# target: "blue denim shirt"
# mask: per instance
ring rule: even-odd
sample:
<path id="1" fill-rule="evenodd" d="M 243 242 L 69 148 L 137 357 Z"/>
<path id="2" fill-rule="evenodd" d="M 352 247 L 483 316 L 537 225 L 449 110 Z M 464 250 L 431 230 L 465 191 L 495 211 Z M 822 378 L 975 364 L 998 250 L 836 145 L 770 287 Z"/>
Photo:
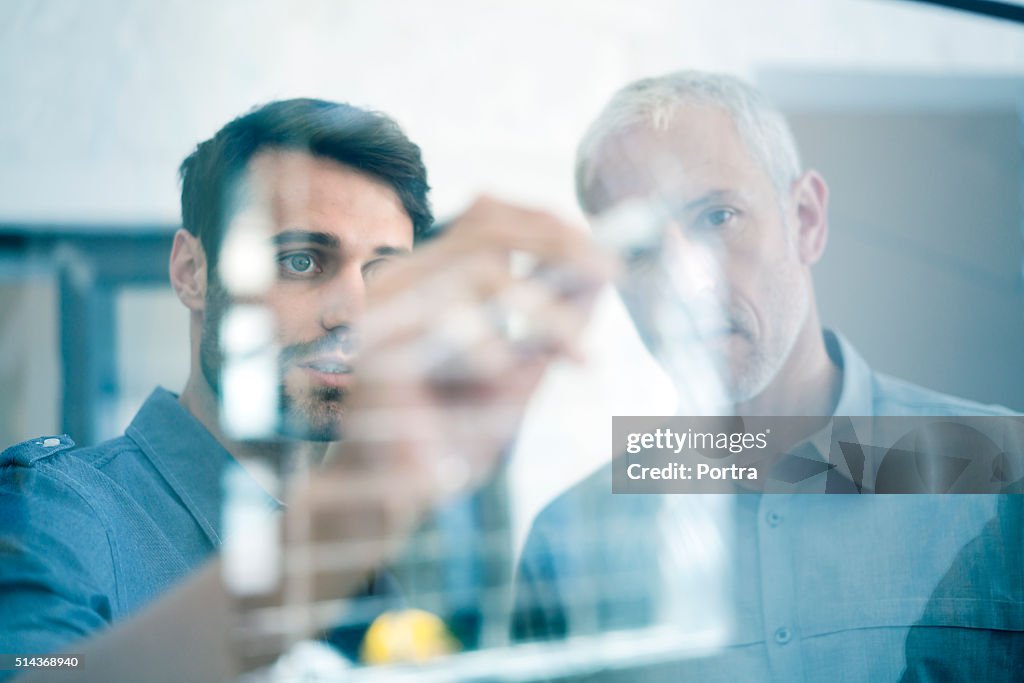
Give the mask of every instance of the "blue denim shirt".
<path id="1" fill-rule="evenodd" d="M 237 468 L 243 479 L 240 485 L 256 489 L 270 508 L 281 507 L 169 392 L 158 387 L 144 403 L 123 436 L 92 447 L 78 448 L 67 435 L 36 438 L 13 446 L 0 453 L 0 654 L 41 654 L 66 651 L 69 644 L 132 614 L 202 565 L 222 544 L 223 475 L 227 468 Z M 338 626 L 325 635 L 326 640 L 348 657 L 355 657 L 367 626 L 378 613 L 403 602 L 402 588 L 390 571 L 380 570 L 356 598 L 373 598 L 340 616 Z M 474 584 L 478 560 L 471 543 L 451 550 L 447 588 L 466 591 Z M 435 524 L 449 532 L 449 540 L 464 543 L 468 533 L 460 528 L 472 522 L 473 499 L 465 499 L 438 512 Z M 451 617 L 464 642 L 473 644 L 477 619 L 474 609 L 464 608 Z M 14 672 L 0 670 L 0 681 Z"/>
<path id="2" fill-rule="evenodd" d="M 606 672 L 596 680 L 692 681 L 896 681 L 906 672 L 910 680 L 961 680 L 948 672 L 972 672 L 980 680 L 1011 680 L 1024 674 L 1009 667 L 1024 665 L 1024 652 L 1012 663 L 1007 653 L 1024 649 L 1024 573 L 1021 495 L 901 495 L 745 494 L 730 496 L 735 514 L 717 530 L 718 539 L 732 539 L 728 596 L 731 625 L 721 655 L 672 662 L 642 671 Z M 558 638 L 574 634 L 573 601 L 594 601 L 589 626 L 606 629 L 638 627 L 655 615 L 662 595 L 652 586 L 664 545 L 650 525 L 667 496 L 613 495 L 609 466 L 567 492 L 541 513 L 531 530 L 519 565 L 515 633 L 519 638 Z M 856 416 L 1009 415 L 1010 411 L 953 398 L 872 371 L 854 349 L 839 336 L 826 332 L 827 348 L 844 373 L 836 414 Z M 715 546 L 689 519 L 678 519 L 677 536 L 703 547 Z M 699 607 L 703 596 L 694 593 L 691 604 Z"/>
<path id="3" fill-rule="evenodd" d="M 59 651 L 70 643 L 132 613 L 202 564 L 221 541 L 221 472 L 235 460 L 168 390 L 158 389 L 152 393 L 122 436 L 89 448 L 77 448 L 68 436 L 38 438 L 10 447 L 0 455 L 0 652 L 38 654 Z"/>

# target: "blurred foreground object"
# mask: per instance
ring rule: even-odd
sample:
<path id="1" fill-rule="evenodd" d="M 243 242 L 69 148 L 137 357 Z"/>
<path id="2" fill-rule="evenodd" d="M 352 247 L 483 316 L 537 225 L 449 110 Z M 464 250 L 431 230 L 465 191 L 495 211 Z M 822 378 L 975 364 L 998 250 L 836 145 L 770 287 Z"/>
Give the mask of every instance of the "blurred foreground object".
<path id="1" fill-rule="evenodd" d="M 397 612 L 386 612 L 375 619 L 367 631 L 361 649 L 361 660 L 369 665 L 408 662 L 421 662 L 432 658 L 457 652 L 459 645 L 440 618 L 423 610 L 410 609 Z"/>

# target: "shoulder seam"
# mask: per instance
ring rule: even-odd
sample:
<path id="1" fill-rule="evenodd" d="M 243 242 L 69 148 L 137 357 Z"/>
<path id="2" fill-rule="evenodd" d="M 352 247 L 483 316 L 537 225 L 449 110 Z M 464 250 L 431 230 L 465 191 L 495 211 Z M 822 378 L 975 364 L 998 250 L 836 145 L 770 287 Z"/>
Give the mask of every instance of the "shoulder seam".
<path id="1" fill-rule="evenodd" d="M 124 613 L 123 583 L 116 559 L 115 542 L 111 533 L 111 526 L 107 517 L 94 505 L 75 479 L 50 463 L 44 463 L 36 469 L 47 472 L 48 476 L 59 482 L 81 500 L 101 524 L 107 541 L 111 569 L 115 585 L 118 613 Z M 92 466 L 82 460 L 83 465 Z"/>
<path id="2" fill-rule="evenodd" d="M 909 412 L 931 409 L 933 411 L 949 416 L 1013 416 L 1016 412 L 1000 404 L 986 403 L 956 396 L 918 385 L 910 381 L 879 372 L 874 372 L 876 393 L 882 397 L 881 403 L 899 407 Z M 884 390 L 887 384 L 918 393 L 919 398 L 900 396 Z M 882 415 L 889 411 L 875 411 Z"/>
<path id="3" fill-rule="evenodd" d="M 131 445 L 125 444 L 113 449 L 99 457 L 93 461 L 82 460 L 96 469 L 100 469 L 117 457 L 133 449 Z"/>

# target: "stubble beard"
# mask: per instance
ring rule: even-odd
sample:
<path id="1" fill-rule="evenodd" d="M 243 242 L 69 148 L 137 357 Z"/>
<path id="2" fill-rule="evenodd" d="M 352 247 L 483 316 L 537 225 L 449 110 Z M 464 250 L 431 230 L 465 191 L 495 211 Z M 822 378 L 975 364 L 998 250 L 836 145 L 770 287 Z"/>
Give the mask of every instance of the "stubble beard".
<path id="1" fill-rule="evenodd" d="M 810 308 L 810 296 L 798 270 L 789 264 L 772 281 L 773 285 L 766 289 L 765 319 L 773 323 L 774 330 L 768 330 L 764 338 L 757 339 L 749 332 L 741 335 L 745 350 L 737 350 L 734 345 L 723 363 L 725 388 L 732 404 L 739 404 L 749 401 L 764 392 L 780 372 L 790 357 Z"/>
<path id="2" fill-rule="evenodd" d="M 305 391 L 290 389 L 284 379 L 288 368 L 284 365 L 278 368 L 278 395 L 280 414 L 274 430 L 279 436 L 292 439 L 323 442 L 337 440 L 340 436 L 340 423 L 347 391 L 337 388 L 309 389 Z M 225 360 L 220 340 L 221 323 L 231 304 L 230 297 L 222 285 L 212 276 L 211 285 L 206 296 L 206 308 L 201 332 L 200 347 L 200 368 L 204 378 L 218 402 L 223 401 L 221 375 Z"/>

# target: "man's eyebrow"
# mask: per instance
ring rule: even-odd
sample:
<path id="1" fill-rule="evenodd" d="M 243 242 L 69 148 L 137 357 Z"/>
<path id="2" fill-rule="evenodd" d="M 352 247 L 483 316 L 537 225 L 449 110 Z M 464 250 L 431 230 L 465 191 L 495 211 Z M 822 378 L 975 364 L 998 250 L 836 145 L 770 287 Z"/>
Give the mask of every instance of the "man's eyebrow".
<path id="1" fill-rule="evenodd" d="M 280 246 L 297 243 L 312 243 L 332 248 L 338 248 L 340 243 L 336 237 L 327 233 L 313 231 L 299 230 L 287 230 L 276 234 L 271 238 L 271 242 L 276 246 Z"/>
<path id="2" fill-rule="evenodd" d="M 305 244 L 312 243 L 331 248 L 340 248 L 340 241 L 332 234 L 316 231 L 296 230 L 283 231 L 271 237 L 271 242 L 276 246 L 285 246 L 293 244 Z M 411 250 L 405 247 L 382 245 L 374 249 L 374 256 L 398 256 L 410 254 Z"/>
<path id="3" fill-rule="evenodd" d="M 730 190 L 712 190 L 692 202 L 685 204 L 684 208 L 688 211 L 700 208 L 720 201 L 731 200 L 735 200 L 740 197 L 734 192 Z"/>
<path id="4" fill-rule="evenodd" d="M 411 253 L 410 249 L 404 247 L 386 246 L 380 246 L 374 249 L 374 254 L 377 256 L 406 255 Z"/>

